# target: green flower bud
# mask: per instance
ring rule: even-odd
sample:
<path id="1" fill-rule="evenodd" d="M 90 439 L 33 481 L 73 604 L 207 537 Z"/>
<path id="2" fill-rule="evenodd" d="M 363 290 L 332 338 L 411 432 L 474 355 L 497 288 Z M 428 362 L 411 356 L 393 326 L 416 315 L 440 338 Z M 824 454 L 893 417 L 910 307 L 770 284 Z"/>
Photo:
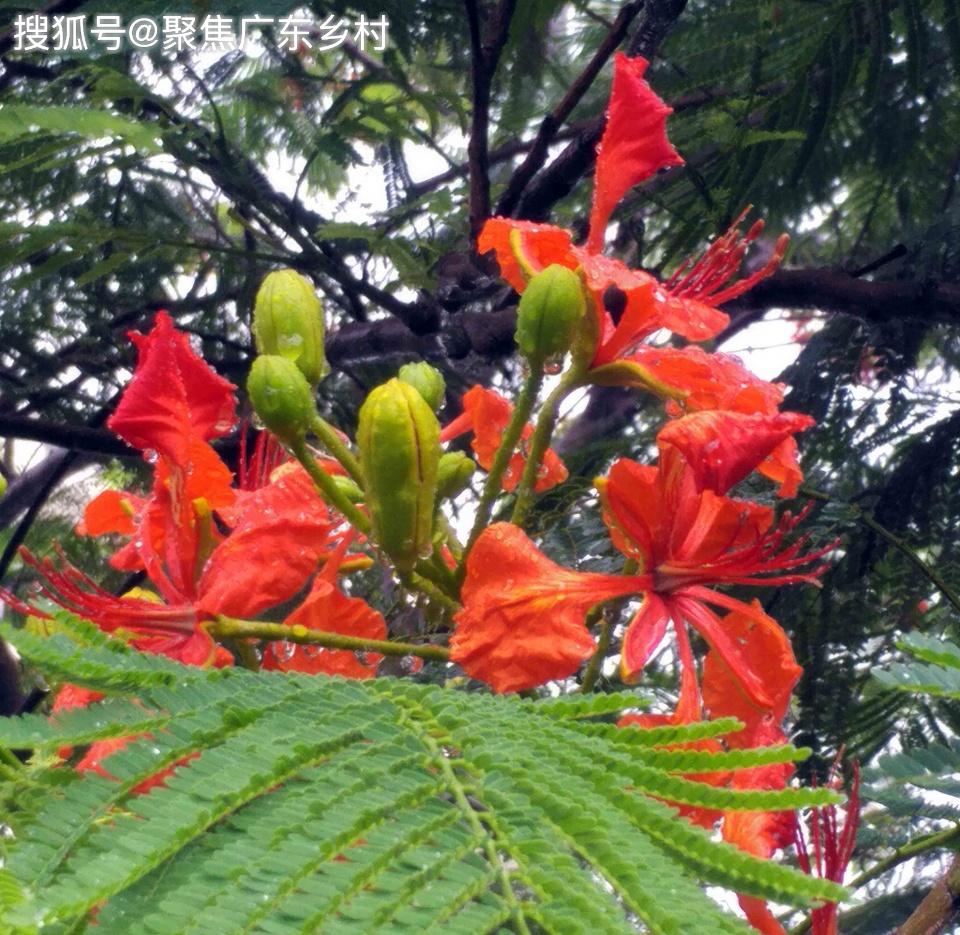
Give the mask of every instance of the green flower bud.
<path id="1" fill-rule="evenodd" d="M 290 444 L 304 437 L 311 425 L 316 413 L 312 389 L 303 374 L 292 360 L 276 355 L 262 355 L 254 360 L 247 382 L 247 393 L 256 413 L 267 429 L 283 443 Z"/>
<path id="2" fill-rule="evenodd" d="M 580 278 L 575 272 L 560 265 L 554 264 L 541 271 L 530 280 L 520 299 L 515 337 L 519 350 L 531 362 L 538 364 L 566 353 L 571 347 L 578 327 L 587 309 L 585 292 Z"/>
<path id="3" fill-rule="evenodd" d="M 295 362 L 309 384 L 314 388 L 329 371 L 324 350 L 324 330 L 322 306 L 310 282 L 304 277 L 289 268 L 269 273 L 264 279 L 256 296 L 253 320 L 253 332 L 259 353 L 280 356 Z"/>
<path id="4" fill-rule="evenodd" d="M 476 465 L 473 460 L 464 453 L 459 451 L 444 453 L 440 458 L 438 468 L 438 476 L 437 493 L 438 499 L 454 497 L 467 488 L 476 469 Z"/>
<path id="5" fill-rule="evenodd" d="M 439 456 L 439 426 L 436 416 L 417 390 L 398 379 L 392 379 L 371 391 L 360 410 L 357 436 L 360 464 L 365 483 L 366 501 L 371 517 L 374 539 L 401 570 L 410 570 L 420 556 L 430 552 Z"/>
<path id="6" fill-rule="evenodd" d="M 0 497 L 4 496 L 7 490 L 8 484 L 6 477 L 0 474 Z"/>
<path id="7" fill-rule="evenodd" d="M 403 365 L 400 369 L 398 375 L 401 381 L 414 387 L 434 411 L 438 411 L 444 401 L 445 383 L 443 376 L 436 368 L 425 362 L 414 362 Z"/>
<path id="8" fill-rule="evenodd" d="M 364 499 L 364 493 L 357 483 L 349 477 L 341 475 L 333 475 L 332 479 L 341 492 L 353 503 L 361 503 Z"/>

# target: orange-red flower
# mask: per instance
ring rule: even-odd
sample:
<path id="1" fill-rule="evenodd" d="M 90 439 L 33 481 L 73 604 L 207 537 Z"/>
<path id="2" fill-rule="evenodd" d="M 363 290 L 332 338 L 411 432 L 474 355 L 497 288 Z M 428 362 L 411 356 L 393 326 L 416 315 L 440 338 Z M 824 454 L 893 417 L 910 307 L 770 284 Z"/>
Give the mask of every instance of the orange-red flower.
<path id="1" fill-rule="evenodd" d="M 781 744 L 788 740 L 780 727 L 794 687 L 802 672 L 795 659 L 790 642 L 783 630 L 763 612 L 758 601 L 753 601 L 750 614 L 730 612 L 723 620 L 724 631 L 737 643 L 746 662 L 756 674 L 770 700 L 768 707 L 760 704 L 744 691 L 741 681 L 730 671 L 721 655 L 712 648 L 704 660 L 701 697 L 696 684 L 695 666 L 685 628 L 676 629 L 681 673 L 681 691 L 676 710 L 670 715 L 629 715 L 621 719 L 619 726 L 637 725 L 641 727 L 698 722 L 706 713 L 710 718 L 735 717 L 744 723 L 743 729 L 720 740 L 710 739 L 677 746 L 703 750 L 746 749 Z M 793 843 L 796 824 L 794 812 L 724 812 L 676 804 L 681 816 L 708 829 L 721 820 L 722 839 L 749 853 L 765 859 Z M 777 790 L 785 788 L 794 771 L 790 763 L 764 766 L 727 773 L 713 773 L 685 777 L 737 790 Z M 782 935 L 783 929 L 761 898 L 739 895 L 739 903 L 752 927 L 767 935 Z"/>
<path id="2" fill-rule="evenodd" d="M 470 676 L 486 682 L 499 692 L 518 691 L 571 675 L 596 647 L 583 622 L 587 611 L 597 603 L 645 589 L 650 583 L 646 576 L 631 577 L 570 571 L 546 558 L 517 526 L 499 522 L 484 530 L 468 557 L 466 578 L 462 591 L 463 609 L 455 615 L 456 629 L 451 640 L 451 660 L 458 662 Z"/>
<path id="3" fill-rule="evenodd" d="M 225 655 L 199 624 L 217 613 L 248 618 L 295 596 L 336 545 L 345 530 L 342 519 L 324 504 L 303 468 L 293 465 L 276 470 L 267 486 L 254 490 L 234 490 L 232 474 L 209 443 L 234 425 L 233 386 L 216 374 L 191 348 L 186 335 L 176 330 L 166 312 L 160 312 L 149 335 L 131 335 L 139 350 L 137 369 L 108 425 L 128 442 L 140 448 L 154 470 L 153 488 L 147 498 L 110 490 L 90 502 L 78 531 L 90 535 L 117 533 L 132 537 L 111 559 L 116 568 L 145 571 L 164 601 L 112 595 L 65 561 L 40 560 L 25 552 L 24 560 L 40 574 L 44 596 L 109 631 L 123 631 L 137 648 L 174 657 L 188 664 L 206 665 Z"/>
<path id="4" fill-rule="evenodd" d="M 730 319 L 716 307 L 746 291 L 778 266 L 786 248 L 786 238 L 781 238 L 768 264 L 741 282 L 730 284 L 750 243 L 758 237 L 764 225 L 758 220 L 743 237 L 739 230 L 742 214 L 724 235 L 714 241 L 700 260 L 683 266 L 663 284 L 649 274 L 602 254 L 604 234 L 611 212 L 628 189 L 653 175 L 657 170 L 683 161 L 666 137 L 666 117 L 672 112 L 643 79 L 648 60 L 617 54 L 605 129 L 598 150 L 589 232 L 585 247 L 574 246 L 571 233 L 559 227 L 497 217 L 487 220 L 478 239 L 478 252 L 494 251 L 503 277 L 518 293 L 524 290 L 528 273 L 557 263 L 572 269 L 582 268 L 597 316 L 598 343 L 591 365 L 599 369 L 627 356 L 647 337 L 662 327 L 695 342 L 712 338 L 725 328 Z M 596 378 L 610 382 L 617 375 L 597 373 Z"/>
<path id="5" fill-rule="evenodd" d="M 624 459 L 615 463 L 608 476 L 597 481 L 606 521 L 615 545 L 651 576 L 654 585 L 625 633 L 621 661 L 624 677 L 634 678 L 663 639 L 671 620 L 677 632 L 689 624 L 699 631 L 755 704 L 769 709 L 774 701 L 758 670 L 710 606 L 741 612 L 766 629 L 778 626 L 754 608 L 705 586 L 721 584 L 781 584 L 814 580 L 820 569 L 797 571 L 824 553 L 803 554 L 804 538 L 784 548 L 784 539 L 798 522 L 787 512 L 777 524 L 769 507 L 724 496 L 729 489 L 757 468 L 782 441 L 813 422 L 807 417 L 789 412 L 770 416 L 708 410 L 670 422 L 658 435 L 660 458 L 656 468 Z"/>
<path id="6" fill-rule="evenodd" d="M 688 413 L 710 410 L 726 410 L 748 414 L 774 415 L 784 399 L 784 385 L 763 380 L 748 371 L 737 358 L 721 353 L 708 354 L 698 347 L 672 348 L 645 345 L 633 353 L 627 363 L 640 366 L 642 384 L 649 387 L 651 376 L 672 398 L 667 401 L 667 413 L 673 417 Z M 758 472 L 780 484 L 778 495 L 785 497 L 795 497 L 802 477 L 797 458 L 797 445 L 792 436 L 782 441 L 758 467 Z"/>
<path id="7" fill-rule="evenodd" d="M 463 412 L 442 429 L 440 442 L 446 442 L 468 432 L 473 432 L 471 446 L 481 467 L 489 471 L 513 412 L 511 403 L 497 392 L 478 385 L 468 390 L 462 397 Z M 536 492 L 542 492 L 566 480 L 568 473 L 560 458 L 552 449 L 548 449 L 542 460 L 535 486 Z M 514 453 L 502 478 L 502 488 L 507 491 L 513 491 L 521 479 L 526 460 L 524 448 L 533 433 L 533 427 L 527 423 L 521 435 L 521 450 Z"/>

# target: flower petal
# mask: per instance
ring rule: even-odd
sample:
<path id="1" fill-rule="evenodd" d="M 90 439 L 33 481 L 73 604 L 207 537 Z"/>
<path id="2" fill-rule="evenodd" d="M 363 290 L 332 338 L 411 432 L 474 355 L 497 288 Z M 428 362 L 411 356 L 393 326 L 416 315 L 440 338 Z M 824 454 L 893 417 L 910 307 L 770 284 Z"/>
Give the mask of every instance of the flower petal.
<path id="1" fill-rule="evenodd" d="M 708 489 L 722 495 L 759 467 L 764 461 L 784 440 L 814 424 L 814 420 L 808 416 L 796 413 L 748 414 L 723 411 L 704 411 L 669 422 L 659 433 L 657 439 L 662 461 L 670 448 L 679 451 L 696 476 L 699 490 Z"/>
<path id="2" fill-rule="evenodd" d="M 456 629 L 451 640 L 451 656 L 470 676 L 489 683 L 497 692 L 517 691 L 569 676 L 594 652 L 595 642 L 583 623 L 587 612 L 595 604 L 616 597 L 647 590 L 650 582 L 646 576 L 629 577 L 577 572 L 561 567 L 542 554 L 520 528 L 504 522 L 489 526 L 478 539 L 467 561 L 467 576 L 462 591 L 463 609 L 455 615 Z"/>
<path id="3" fill-rule="evenodd" d="M 477 252 L 481 255 L 493 250 L 500 269 L 501 277 L 519 293 L 524 291 L 527 280 L 517 256 L 517 249 L 521 252 L 524 262 L 535 271 L 539 271 L 553 264 L 559 264 L 573 270 L 580 264 L 572 249 L 572 238 L 570 232 L 560 227 L 500 217 L 488 218 L 483 226 L 477 240 Z"/>
<path id="4" fill-rule="evenodd" d="M 199 585 L 199 608 L 208 615 L 222 614 L 238 617 L 252 617 L 295 596 L 317 568 L 322 557 L 337 544 L 333 534 L 341 522 L 320 498 L 305 470 L 299 466 L 278 473 L 268 485 L 242 495 L 228 514 L 233 526 L 231 532 L 212 553 L 204 568 Z"/>
<path id="5" fill-rule="evenodd" d="M 683 160 L 668 140 L 666 134 L 666 120 L 672 109 L 659 98 L 643 78 L 649 63 L 644 57 L 631 58 L 619 52 L 614 59 L 614 75 L 605 129 L 598 147 L 588 249 L 596 253 L 602 249 L 604 233 L 610 214 L 628 189 L 649 177 L 662 167 L 682 164 Z"/>
<path id="6" fill-rule="evenodd" d="M 214 372 L 191 348 L 186 334 L 176 330 L 169 315 L 162 311 L 157 313 L 154 327 L 146 336 L 132 331 L 130 336 L 138 347 L 139 355 L 135 373 L 108 425 L 117 434 L 133 446 L 145 452 L 154 451 L 174 463 L 180 463 L 185 458 L 185 447 L 193 437 L 208 440 L 227 433 L 235 423 L 234 385 Z"/>

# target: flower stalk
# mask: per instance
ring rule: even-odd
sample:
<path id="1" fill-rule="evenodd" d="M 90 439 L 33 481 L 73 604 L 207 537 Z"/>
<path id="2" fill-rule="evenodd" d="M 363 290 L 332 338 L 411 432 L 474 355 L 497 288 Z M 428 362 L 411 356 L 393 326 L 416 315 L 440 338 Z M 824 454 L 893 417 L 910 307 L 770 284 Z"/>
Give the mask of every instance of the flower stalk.
<path id="1" fill-rule="evenodd" d="M 321 646 L 330 649 L 378 653 L 385 656 L 415 656 L 424 660 L 445 661 L 449 658 L 449 649 L 433 644 L 416 644 L 386 640 L 367 639 L 338 633 L 315 630 L 299 625 L 289 625 L 264 621 L 242 620 L 221 615 L 203 626 L 214 639 L 255 639 Z"/>

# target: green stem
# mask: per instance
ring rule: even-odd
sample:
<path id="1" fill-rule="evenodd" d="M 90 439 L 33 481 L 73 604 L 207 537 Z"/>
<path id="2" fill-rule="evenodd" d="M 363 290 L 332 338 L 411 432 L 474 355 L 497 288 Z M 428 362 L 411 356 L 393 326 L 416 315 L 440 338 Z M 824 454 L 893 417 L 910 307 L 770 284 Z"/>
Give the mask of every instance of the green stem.
<path id="1" fill-rule="evenodd" d="M 960 824 L 956 826 L 918 838 L 898 848 L 889 856 L 879 861 L 848 884 L 851 889 L 856 889 L 873 879 L 877 878 L 905 861 L 924 853 L 946 847 L 960 838 Z"/>
<path id="2" fill-rule="evenodd" d="M 831 502 L 843 505 L 852 511 L 861 522 L 898 550 L 929 580 L 933 583 L 955 609 L 960 613 L 960 596 L 947 583 L 937 571 L 921 558 L 913 548 L 903 539 L 887 529 L 875 519 L 871 513 L 854 503 L 836 499 L 821 491 L 804 486 L 800 490 L 801 494 L 823 502 Z"/>
<path id="3" fill-rule="evenodd" d="M 341 440 L 336 430 L 327 421 L 317 414 L 311 426 L 315 434 L 326 449 L 346 470 L 352 479 L 362 486 L 363 482 L 361 469 L 357 458 Z"/>
<path id="4" fill-rule="evenodd" d="M 510 422 L 505 430 L 484 484 L 477 507 L 475 519 L 456 574 L 458 583 L 462 583 L 466 573 L 466 561 L 474 544 L 489 522 L 494 503 L 501 491 L 502 479 L 536 402 L 544 377 L 542 366 L 534 366 L 525 381 L 518 396 Z"/>
<path id="5" fill-rule="evenodd" d="M 356 528 L 361 532 L 368 533 L 371 527 L 368 517 L 359 510 L 337 486 L 331 475 L 327 474 L 317 463 L 311 452 L 307 448 L 305 441 L 300 439 L 291 446 L 291 451 L 308 473 L 321 494 L 333 506 Z"/>
<path id="6" fill-rule="evenodd" d="M 511 520 L 515 525 L 523 525 L 533 505 L 535 488 L 541 463 L 550 444 L 559 413 L 559 408 L 564 398 L 582 382 L 582 373 L 577 369 L 570 369 L 547 398 L 541 410 L 530 444 L 523 473 L 518 487 L 516 500 Z"/>
<path id="7" fill-rule="evenodd" d="M 445 592 L 439 584 L 417 571 L 403 573 L 397 571 L 402 584 L 410 590 L 417 590 L 450 612 L 455 613 L 461 609 L 459 602 Z M 424 571 L 422 565 L 417 567 Z"/>
<path id="8" fill-rule="evenodd" d="M 491 868 L 496 868 L 504 900 L 510 905 L 518 931 L 522 935 L 531 935 L 522 908 L 512 887 L 508 870 L 498 851 L 494 830 L 484 825 L 470 801 L 465 788 L 457 774 L 450 759 L 430 732 L 424 731 L 420 735 L 424 744 L 431 752 L 435 766 L 441 774 L 457 806 L 476 837 L 480 842 Z"/>
<path id="9" fill-rule="evenodd" d="M 24 765 L 16 756 L 12 751 L 6 748 L 0 747 L 0 762 L 14 768 L 18 774 L 22 769 L 23 771 Z"/>
<path id="10" fill-rule="evenodd" d="M 448 648 L 432 644 L 415 644 L 362 638 L 343 634 L 309 629 L 301 625 L 291 625 L 260 621 L 243 620 L 220 615 L 212 622 L 205 624 L 205 629 L 216 639 L 255 639 L 317 645 L 333 649 L 378 653 L 387 656 L 416 656 L 426 660 L 445 661 L 450 657 Z"/>
<path id="11" fill-rule="evenodd" d="M 601 618 L 600 631 L 597 644 L 597 648 L 590 660 L 584 673 L 580 689 L 582 693 L 588 693 L 592 691 L 599 676 L 602 664 L 611 643 L 612 622 L 605 613 Z"/>

